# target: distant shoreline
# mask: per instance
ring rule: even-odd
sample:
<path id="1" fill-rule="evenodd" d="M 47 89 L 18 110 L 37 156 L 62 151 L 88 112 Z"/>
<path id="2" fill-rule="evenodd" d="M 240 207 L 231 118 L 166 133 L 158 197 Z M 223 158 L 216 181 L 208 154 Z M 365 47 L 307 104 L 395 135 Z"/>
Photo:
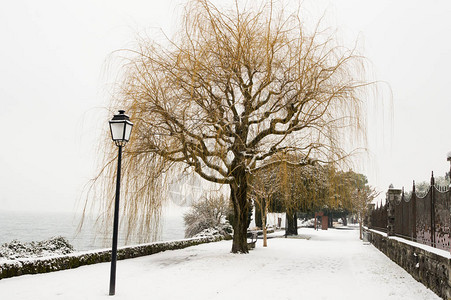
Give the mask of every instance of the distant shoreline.
<path id="1" fill-rule="evenodd" d="M 0 211 L 0 244 L 8 243 L 14 240 L 18 240 L 22 242 L 36 242 L 49 239 L 56 236 L 63 236 L 73 245 L 76 251 L 83 251 L 106 248 L 110 246 L 111 242 L 111 238 L 109 235 L 105 236 L 101 233 L 96 231 L 94 218 L 89 216 L 79 234 L 77 231 L 81 214 L 66 212 L 57 213 L 51 212 L 36 212 Z M 161 224 L 162 228 L 158 241 L 164 241 L 180 239 L 184 239 L 184 224 L 182 215 L 169 215 L 162 217 Z M 139 243 L 141 241 L 131 239 L 125 244 L 125 232 L 120 232 L 119 239 L 119 246 L 131 245 Z"/>

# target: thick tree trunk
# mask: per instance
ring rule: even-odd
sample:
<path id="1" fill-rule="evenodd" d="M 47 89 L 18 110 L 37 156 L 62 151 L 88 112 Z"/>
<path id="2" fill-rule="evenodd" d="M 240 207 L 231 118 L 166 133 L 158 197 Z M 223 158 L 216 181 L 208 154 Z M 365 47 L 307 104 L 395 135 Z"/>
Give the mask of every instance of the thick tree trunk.
<path id="1" fill-rule="evenodd" d="M 231 252 L 234 253 L 248 253 L 247 238 L 247 224 L 248 214 L 246 213 L 241 213 L 237 216 L 236 210 L 235 212 L 235 217 L 234 219 L 235 221 L 233 226 L 234 230 L 232 249 Z"/>
<path id="2" fill-rule="evenodd" d="M 295 212 L 287 212 L 286 214 L 287 222 L 286 235 L 298 235 L 297 224 L 297 217 Z"/>
<path id="3" fill-rule="evenodd" d="M 231 194 L 231 199 L 233 204 L 234 212 L 234 222 L 233 227 L 234 231 L 232 248 L 231 253 L 248 253 L 247 238 L 247 233 L 249 214 L 250 203 L 247 197 L 247 181 L 246 176 L 243 169 L 240 176 L 235 176 L 237 179 L 237 184 L 230 184 Z"/>
<path id="4" fill-rule="evenodd" d="M 266 219 L 267 213 L 267 208 L 266 201 L 264 198 L 259 200 L 261 203 L 255 205 L 255 223 L 256 227 L 263 228 L 264 226 L 265 225 L 262 225 L 267 223 L 267 217 Z M 264 218 L 264 224 L 262 220 L 262 219 Z M 266 213 L 265 211 L 266 208 Z"/>
<path id="5" fill-rule="evenodd" d="M 259 204 L 255 205 L 255 223 L 256 227 L 263 228 L 263 224 L 262 220 L 263 216 L 263 211 Z M 263 207 L 263 204 L 260 205 Z"/>

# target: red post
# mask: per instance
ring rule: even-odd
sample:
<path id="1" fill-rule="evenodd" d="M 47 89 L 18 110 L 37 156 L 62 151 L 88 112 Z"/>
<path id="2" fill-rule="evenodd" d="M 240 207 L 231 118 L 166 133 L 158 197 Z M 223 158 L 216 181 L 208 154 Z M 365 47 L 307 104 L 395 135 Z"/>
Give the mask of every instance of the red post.
<path id="1" fill-rule="evenodd" d="M 320 217 L 322 218 L 322 230 L 327 230 L 328 228 L 328 216 L 324 216 Z"/>

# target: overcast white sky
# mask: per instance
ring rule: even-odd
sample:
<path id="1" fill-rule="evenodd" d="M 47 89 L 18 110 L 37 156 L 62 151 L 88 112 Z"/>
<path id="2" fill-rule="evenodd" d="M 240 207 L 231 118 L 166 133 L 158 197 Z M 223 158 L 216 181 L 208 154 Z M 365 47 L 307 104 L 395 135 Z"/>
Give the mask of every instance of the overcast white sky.
<path id="1" fill-rule="evenodd" d="M 0 119 L 3 125 L 0 153 L 0 210 L 74 211 L 84 185 L 95 173 L 98 140 L 111 115 L 107 110 L 109 85 L 116 75 L 115 70 L 107 70 L 105 62 L 113 51 L 132 45 L 136 35 L 159 27 L 170 34 L 176 27 L 183 0 L 86 1 L 17 0 L 8 2 L 0 11 Z M 386 104 L 380 108 L 378 115 L 371 113 L 369 117 L 370 127 L 369 133 L 370 161 L 363 170 L 368 176 L 371 184 L 385 189 L 391 182 L 398 186 L 410 187 L 413 179 L 420 181 L 429 179 L 431 170 L 441 176 L 450 168 L 445 155 L 451 149 L 451 102 L 447 92 L 451 84 L 451 44 L 449 31 L 451 27 L 451 2 L 445 1 L 303 0 L 304 5 L 312 19 L 326 10 L 324 22 L 338 29 L 338 33 L 344 44 L 351 48 L 358 39 L 361 51 L 371 61 L 373 78 L 389 83 L 393 94 L 392 122 L 382 122 L 383 111 L 391 105 L 389 97 L 385 97 Z M 389 114 L 385 113 L 385 119 L 390 119 Z"/>

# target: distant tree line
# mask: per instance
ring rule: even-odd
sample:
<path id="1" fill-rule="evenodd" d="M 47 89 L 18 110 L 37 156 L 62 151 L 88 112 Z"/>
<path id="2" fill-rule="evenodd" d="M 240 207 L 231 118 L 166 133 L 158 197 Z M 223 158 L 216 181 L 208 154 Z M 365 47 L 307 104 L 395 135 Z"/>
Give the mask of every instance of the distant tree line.
<path id="1" fill-rule="evenodd" d="M 315 212 L 323 211 L 326 215 L 345 218 L 350 213 L 363 217 L 368 205 L 374 198 L 377 193 L 374 188 L 368 185 L 368 181 L 365 175 L 357 173 L 351 170 L 347 171 L 342 171 L 329 164 L 325 165 L 318 164 L 305 166 L 297 166 L 289 163 L 289 157 L 285 160 L 279 158 L 280 163 L 268 165 L 268 167 L 255 173 L 251 181 L 252 190 L 251 197 L 255 203 L 256 213 L 255 218 L 257 227 L 265 227 L 265 217 L 268 212 L 285 212 L 287 219 L 287 234 L 297 234 L 297 216 L 301 214 L 305 216 L 313 216 Z"/>

